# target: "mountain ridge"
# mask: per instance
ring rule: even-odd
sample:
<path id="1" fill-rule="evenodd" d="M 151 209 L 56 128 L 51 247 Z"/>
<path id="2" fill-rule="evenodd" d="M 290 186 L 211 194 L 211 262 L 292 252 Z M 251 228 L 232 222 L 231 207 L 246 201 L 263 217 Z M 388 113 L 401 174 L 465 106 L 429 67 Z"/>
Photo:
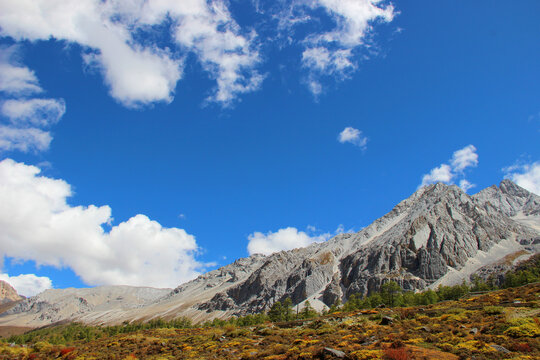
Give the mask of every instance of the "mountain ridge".
<path id="1" fill-rule="evenodd" d="M 540 197 L 525 190 L 508 180 L 503 180 L 500 185 L 487 188 L 471 196 L 455 185 L 435 184 L 423 187 L 396 205 L 392 210 L 357 233 L 340 234 L 324 243 L 316 243 L 304 248 L 278 252 L 267 256 L 256 254 L 202 275 L 174 289 L 154 292 L 155 297 L 139 303 L 135 307 L 125 304 L 88 308 L 75 306 L 69 314 L 56 311 L 59 307 L 38 296 L 27 300 L 0 317 L 0 323 L 35 325 L 68 319 L 94 324 L 112 324 L 127 321 L 144 321 L 158 317 L 170 319 L 184 315 L 198 321 L 211 318 L 245 314 L 267 310 L 275 301 L 281 301 L 288 297 L 297 305 L 309 300 L 318 309 L 346 299 L 356 293 L 366 294 L 379 288 L 383 282 L 393 279 L 405 290 L 414 290 L 445 283 L 459 282 L 490 262 L 494 262 L 508 255 L 521 251 L 531 255 L 539 251 L 540 245 L 528 240 L 540 238 Z M 37 305 L 48 306 L 48 313 Z"/>

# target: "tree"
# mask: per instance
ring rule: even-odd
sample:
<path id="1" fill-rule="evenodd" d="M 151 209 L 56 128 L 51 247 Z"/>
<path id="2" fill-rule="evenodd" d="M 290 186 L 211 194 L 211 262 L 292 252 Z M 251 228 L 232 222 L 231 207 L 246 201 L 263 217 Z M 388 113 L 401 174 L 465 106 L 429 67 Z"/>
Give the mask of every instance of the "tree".
<path id="1" fill-rule="evenodd" d="M 396 295 L 400 293 L 401 291 L 401 287 L 394 281 L 388 281 L 381 286 L 381 291 L 383 298 L 384 302 L 391 307 L 394 307 Z"/>
<path id="2" fill-rule="evenodd" d="M 341 309 L 341 301 L 338 299 L 337 299 L 334 304 L 330 307 L 328 312 L 330 313 L 334 313 L 340 311 Z"/>
<path id="3" fill-rule="evenodd" d="M 314 317 L 318 315 L 314 308 L 313 308 L 308 300 L 306 300 L 304 304 L 304 306 L 301 312 L 300 313 L 300 318 L 305 319 L 313 318 Z"/>
<path id="4" fill-rule="evenodd" d="M 292 301 L 288 296 L 284 301 L 282 305 L 283 310 L 283 314 L 284 320 L 289 321 L 293 319 L 293 316 Z"/>
<path id="5" fill-rule="evenodd" d="M 282 303 L 278 301 L 273 304 L 268 313 L 268 316 L 270 320 L 274 322 L 283 320 L 283 308 Z"/>
<path id="6" fill-rule="evenodd" d="M 436 292 L 430 289 L 422 293 L 421 294 L 421 303 L 422 305 L 426 305 L 433 304 L 439 301 L 439 299 Z"/>

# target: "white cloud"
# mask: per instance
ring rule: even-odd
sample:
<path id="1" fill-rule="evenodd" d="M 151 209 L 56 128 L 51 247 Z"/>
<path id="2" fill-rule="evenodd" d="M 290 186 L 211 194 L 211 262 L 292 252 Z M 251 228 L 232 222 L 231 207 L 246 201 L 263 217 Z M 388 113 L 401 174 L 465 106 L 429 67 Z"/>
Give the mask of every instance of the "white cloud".
<path id="1" fill-rule="evenodd" d="M 3 115 L 10 119 L 13 124 L 21 125 L 48 126 L 57 123 L 65 113 L 66 109 L 65 103 L 63 99 L 43 99 L 35 98 L 33 99 L 16 100 L 12 99 L 6 101 L 2 104 L 1 111 Z"/>
<path id="2" fill-rule="evenodd" d="M 3 118 L 7 119 L 8 124 L 0 123 L 0 151 L 11 151 L 34 152 L 47 150 L 52 140 L 51 134 L 43 129 L 58 122 L 67 110 L 63 99 L 53 99 L 27 98 L 27 96 L 44 91 L 39 86 L 37 78 L 33 72 L 27 68 L 19 65 L 14 60 L 18 54 L 18 49 L 15 45 L 8 48 L 0 48 L 0 89 L 7 95 L 13 97 L 1 103 L 0 112 Z"/>
<path id="3" fill-rule="evenodd" d="M 446 164 L 443 164 L 438 167 L 432 169 L 429 174 L 425 174 L 422 179 L 422 186 L 429 184 L 438 182 L 451 183 L 454 175 L 450 166 Z"/>
<path id="4" fill-rule="evenodd" d="M 14 60 L 17 50 L 17 46 L 12 46 L 10 47 L 4 47 L 0 48 L 0 91 L 10 94 L 16 95 L 38 93 L 43 91 L 39 85 L 38 80 L 33 71 L 26 67 L 20 65 Z"/>
<path id="5" fill-rule="evenodd" d="M 540 162 L 535 162 L 531 164 L 516 165 L 502 170 L 506 172 L 506 177 L 525 189 L 538 195 L 540 195 Z"/>
<path id="6" fill-rule="evenodd" d="M 428 174 L 423 174 L 422 181 L 419 187 L 438 182 L 442 182 L 448 184 L 454 184 L 454 180 L 459 177 L 464 177 L 464 170 L 469 167 L 474 167 L 478 165 L 478 156 L 476 152 L 477 150 L 473 145 L 469 145 L 454 152 L 449 164 L 444 163 L 439 166 L 432 169 Z M 465 192 L 476 185 L 470 183 L 467 179 L 462 178 L 459 183 L 459 185 Z"/>
<path id="7" fill-rule="evenodd" d="M 0 255 L 17 259 L 35 261 L 37 265 L 50 265 L 58 267 L 69 267 L 88 285 L 111 284 L 142 285 L 160 287 L 173 287 L 198 275 L 202 265 L 194 258 L 198 248 L 194 237 L 182 229 L 165 227 L 143 215 L 137 215 L 111 228 L 110 232 L 105 232 L 101 225 L 112 222 L 111 209 L 107 206 L 71 206 L 66 201 L 71 195 L 71 187 L 65 181 L 39 176 L 40 169 L 7 159 L 0 163 Z"/>
<path id="8" fill-rule="evenodd" d="M 42 292 L 45 290 L 52 288 L 52 282 L 50 278 L 46 277 L 39 277 L 34 274 L 23 274 L 16 276 L 9 276 L 8 274 L 4 274 L 0 273 L 0 280 L 3 280 L 9 283 L 16 290 L 18 294 L 26 297 L 30 297 Z"/>
<path id="9" fill-rule="evenodd" d="M 376 21 L 391 22 L 396 14 L 393 5 L 384 5 L 381 0 L 315 0 L 310 2 L 299 1 L 295 2 L 296 6 L 306 6 L 315 11 L 323 9 L 336 25 L 332 30 L 319 33 L 312 33 L 304 41 L 305 49 L 302 56 L 303 65 L 312 71 L 310 77 L 324 76 L 330 74 L 343 78 L 347 76 L 347 71 L 355 70 L 357 66 L 354 60 L 354 51 L 363 46 L 369 47 L 369 36 L 372 31 L 372 26 Z M 305 14 L 299 12 L 301 19 L 305 19 Z M 292 27 L 296 22 L 290 21 Z"/>
<path id="10" fill-rule="evenodd" d="M 171 102 L 177 82 L 183 74 L 183 58 L 190 52 L 196 55 L 205 69 L 216 79 L 217 89 L 211 99 L 228 105 L 238 94 L 257 90 L 264 78 L 253 69 L 259 63 L 259 54 L 255 44 L 256 34 L 252 31 L 244 34 L 229 12 L 225 1 L 187 0 L 180 1 L 168 0 L 134 0 L 130 1 L 112 0 L 0 0 L 2 7 L 0 18 L 2 34 L 20 40 L 45 40 L 52 38 L 77 43 L 93 51 L 84 56 L 85 61 L 101 69 L 112 96 L 125 105 L 132 107 L 160 101 Z M 168 26 L 177 46 L 171 49 L 162 48 L 148 40 L 143 45 L 132 35 L 138 31 L 152 31 L 152 26 Z"/>
<path id="11" fill-rule="evenodd" d="M 470 189 L 476 186 L 476 185 L 471 183 L 467 180 L 465 179 L 461 179 L 459 183 L 459 187 L 464 191 L 466 192 Z"/>
<path id="12" fill-rule="evenodd" d="M 52 140 L 52 137 L 49 132 L 34 128 L 18 128 L 10 126 L 6 126 L 0 125 L 0 150 L 7 151 L 36 152 L 47 150 Z"/>
<path id="13" fill-rule="evenodd" d="M 341 143 L 351 143 L 364 149 L 365 149 L 367 144 L 368 138 L 362 135 L 362 131 L 359 130 L 352 127 L 347 127 L 338 135 L 338 141 Z"/>
<path id="14" fill-rule="evenodd" d="M 280 229 L 276 232 L 269 232 L 265 234 L 260 232 L 254 232 L 248 236 L 249 243 L 247 248 L 250 255 L 258 253 L 267 255 L 284 250 L 291 250 L 296 248 L 305 247 L 313 243 L 326 241 L 332 235 L 328 234 L 324 234 L 316 236 L 309 236 L 306 232 L 300 231 L 293 227 L 288 227 L 286 228 Z"/>
<path id="15" fill-rule="evenodd" d="M 473 145 L 469 145 L 455 152 L 454 152 L 453 156 L 451 160 L 451 164 L 455 172 L 459 172 L 469 167 L 476 167 L 478 163 L 478 156 L 476 153 L 476 149 Z"/>

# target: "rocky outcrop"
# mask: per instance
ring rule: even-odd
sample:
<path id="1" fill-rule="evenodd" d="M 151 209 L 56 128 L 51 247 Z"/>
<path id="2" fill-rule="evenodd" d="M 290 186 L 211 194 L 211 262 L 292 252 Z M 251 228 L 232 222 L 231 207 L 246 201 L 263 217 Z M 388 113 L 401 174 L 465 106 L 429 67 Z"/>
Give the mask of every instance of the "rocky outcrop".
<path id="1" fill-rule="evenodd" d="M 5 281 L 1 280 L 0 281 L 0 304 L 6 304 L 6 303 L 18 301 L 23 299 L 11 285 Z"/>
<path id="2" fill-rule="evenodd" d="M 307 299 L 319 301 L 319 308 L 322 304 L 329 306 L 337 301 L 345 301 L 351 294 L 366 294 L 378 290 L 385 281 L 394 280 L 405 290 L 422 289 L 431 285 L 461 280 L 482 263 L 470 264 L 478 255 L 487 254 L 495 248 L 492 261 L 520 250 L 531 253 L 537 250 L 520 243 L 520 239 L 538 237 L 539 233 L 535 228 L 529 226 L 530 221 L 539 222 L 535 217 L 540 211 L 540 198 L 505 179 L 499 187 L 493 186 L 474 196 L 469 196 L 456 186 L 437 184 L 423 188 L 399 204 L 389 213 L 358 233 L 341 235 L 323 244 L 314 244 L 307 248 L 274 254 L 266 258 L 265 263 L 247 279 L 224 292 L 215 294 L 212 299 L 198 305 L 198 309 L 210 312 L 217 310 L 231 310 L 238 315 L 268 309 L 272 303 L 290 297 L 296 305 Z M 519 214 L 528 217 L 529 222 L 521 222 L 511 218 Z"/>
<path id="3" fill-rule="evenodd" d="M 494 185 L 481 191 L 473 197 L 477 203 L 487 210 L 494 209 L 509 217 L 513 217 L 521 213 L 526 216 L 540 216 L 540 196 L 531 193 L 509 180 L 503 180 L 498 188 Z"/>

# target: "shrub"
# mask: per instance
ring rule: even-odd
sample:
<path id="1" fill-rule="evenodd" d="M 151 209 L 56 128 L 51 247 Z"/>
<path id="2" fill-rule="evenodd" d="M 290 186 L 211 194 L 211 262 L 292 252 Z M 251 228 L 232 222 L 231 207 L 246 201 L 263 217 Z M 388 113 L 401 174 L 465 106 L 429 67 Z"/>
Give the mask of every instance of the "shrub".
<path id="1" fill-rule="evenodd" d="M 385 355 L 387 359 L 392 360 L 406 360 L 410 359 L 409 353 L 408 352 L 405 347 L 401 347 L 399 348 L 389 348 L 385 350 Z"/>
<path id="2" fill-rule="evenodd" d="M 68 348 L 64 348 L 60 350 L 60 355 L 63 356 L 68 354 L 74 351 L 76 349 L 73 347 L 66 347 Z"/>
<path id="3" fill-rule="evenodd" d="M 504 308 L 500 306 L 487 306 L 483 309 L 486 314 L 491 315 L 496 315 L 504 313 Z"/>
<path id="4" fill-rule="evenodd" d="M 511 348 L 512 351 L 521 352 L 532 352 L 533 350 L 533 348 L 527 343 L 516 343 L 518 344 L 514 344 Z"/>
<path id="5" fill-rule="evenodd" d="M 504 334 L 514 337 L 533 337 L 540 336 L 540 327 L 531 319 L 527 319 L 521 318 L 523 319 L 516 319 L 510 322 L 511 326 L 508 329 L 504 331 Z"/>
<path id="6" fill-rule="evenodd" d="M 35 342 L 33 349 L 37 352 L 47 352 L 51 350 L 53 346 L 49 343 L 45 341 L 41 341 L 36 343 Z"/>

